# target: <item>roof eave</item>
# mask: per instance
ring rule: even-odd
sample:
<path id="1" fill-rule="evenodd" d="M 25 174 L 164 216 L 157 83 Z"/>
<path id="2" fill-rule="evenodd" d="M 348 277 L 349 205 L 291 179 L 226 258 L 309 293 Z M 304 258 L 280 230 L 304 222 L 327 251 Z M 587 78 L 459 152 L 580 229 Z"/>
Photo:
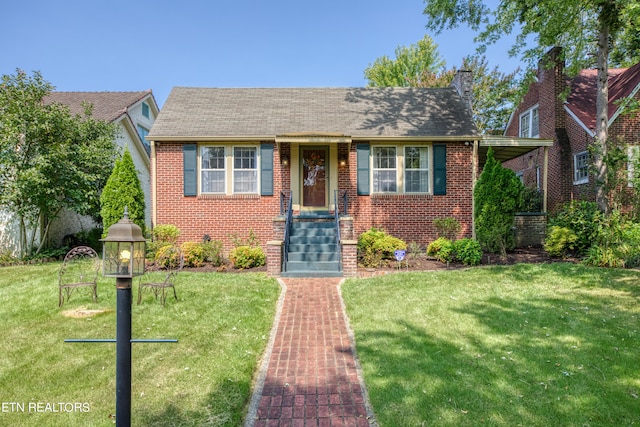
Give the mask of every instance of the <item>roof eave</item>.
<path id="1" fill-rule="evenodd" d="M 277 135 L 238 135 L 216 136 L 160 136 L 148 135 L 146 140 L 158 142 L 219 142 L 240 141 L 245 142 L 266 141 L 299 143 L 312 141 L 318 143 L 322 142 L 327 143 L 348 143 L 352 141 L 406 141 L 425 142 L 436 141 L 459 142 L 472 141 L 481 139 L 480 135 L 458 135 L 454 136 L 448 135 L 416 136 L 410 135 L 406 136 L 372 135 L 355 135 L 351 136 L 347 135 L 337 136 L 325 135 L 301 136 Z"/>

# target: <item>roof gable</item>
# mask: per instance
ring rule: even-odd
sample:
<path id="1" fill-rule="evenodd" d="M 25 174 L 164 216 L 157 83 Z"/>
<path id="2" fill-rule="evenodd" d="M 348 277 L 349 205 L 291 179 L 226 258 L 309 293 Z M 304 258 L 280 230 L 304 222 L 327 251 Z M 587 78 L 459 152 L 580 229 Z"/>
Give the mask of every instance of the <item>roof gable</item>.
<path id="1" fill-rule="evenodd" d="M 146 91 L 128 92 L 51 92 L 45 99 L 45 103 L 57 103 L 68 106 L 72 114 L 84 115 L 84 108 L 83 104 L 86 103 L 93 105 L 92 116 L 94 119 L 112 122 L 116 120 L 126 113 L 129 108 L 146 97 L 151 95 L 151 90 Z"/>
<path id="2" fill-rule="evenodd" d="M 299 133 L 334 134 L 348 135 L 354 137 L 457 137 L 478 135 L 470 112 L 454 88 L 200 88 L 174 87 L 155 122 L 147 139 L 202 140 L 225 137 L 232 138 L 272 138 L 276 136 Z"/>
<path id="3" fill-rule="evenodd" d="M 595 130 L 596 118 L 597 74 L 597 70 L 590 69 L 583 70 L 574 78 L 570 82 L 571 88 L 569 96 L 567 98 L 566 106 L 570 111 L 574 117 L 578 119 L 587 129 Z M 632 95 L 640 85 L 640 62 L 632 67 L 627 69 L 609 69 L 608 85 L 609 99 L 608 106 L 609 120 L 616 116 L 619 108 L 618 101 Z"/>

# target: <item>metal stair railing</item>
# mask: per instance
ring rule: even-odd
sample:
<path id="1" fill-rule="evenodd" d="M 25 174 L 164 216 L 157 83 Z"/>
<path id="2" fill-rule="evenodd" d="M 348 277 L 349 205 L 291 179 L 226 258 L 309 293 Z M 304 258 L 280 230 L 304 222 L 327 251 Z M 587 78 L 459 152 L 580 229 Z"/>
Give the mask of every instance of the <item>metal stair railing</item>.
<path id="1" fill-rule="evenodd" d="M 340 221 L 340 217 L 339 200 L 340 190 L 334 190 L 334 207 L 335 205 L 334 214 L 335 224 L 337 244 L 338 259 L 339 265 L 339 270 L 342 271 L 342 257 L 341 244 Z M 343 196 L 343 201 L 344 213 L 346 216 L 347 210 L 347 193 L 348 192 L 344 191 Z"/>
<path id="2" fill-rule="evenodd" d="M 288 257 L 289 247 L 290 232 L 292 221 L 292 194 L 290 194 L 287 206 L 286 213 L 286 217 L 284 235 L 284 246 L 282 264 L 282 272 L 286 272 L 286 265 Z M 284 200 L 284 193 L 281 193 L 281 201 Z M 282 210 L 282 202 L 281 205 L 281 213 L 283 213 Z"/>

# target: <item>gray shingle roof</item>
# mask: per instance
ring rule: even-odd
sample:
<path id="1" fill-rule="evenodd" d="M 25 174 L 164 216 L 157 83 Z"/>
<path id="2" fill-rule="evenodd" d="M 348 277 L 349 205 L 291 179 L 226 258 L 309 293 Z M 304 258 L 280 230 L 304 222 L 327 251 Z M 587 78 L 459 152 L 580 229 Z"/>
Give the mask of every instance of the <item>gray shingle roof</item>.
<path id="1" fill-rule="evenodd" d="M 152 91 L 148 90 L 147 91 L 127 92 L 51 92 L 45 99 L 45 103 L 58 103 L 68 106 L 72 114 L 84 115 L 84 110 L 83 103 L 87 103 L 93 105 L 92 117 L 96 119 L 111 122 L 117 119 L 127 111 L 127 108 L 149 95 Z"/>
<path id="2" fill-rule="evenodd" d="M 454 88 L 197 88 L 175 87 L 167 99 L 148 136 L 150 140 L 186 139 L 224 137 L 272 137 L 296 133 L 338 133 L 356 138 L 377 137 L 457 137 L 478 135 L 471 114 Z"/>

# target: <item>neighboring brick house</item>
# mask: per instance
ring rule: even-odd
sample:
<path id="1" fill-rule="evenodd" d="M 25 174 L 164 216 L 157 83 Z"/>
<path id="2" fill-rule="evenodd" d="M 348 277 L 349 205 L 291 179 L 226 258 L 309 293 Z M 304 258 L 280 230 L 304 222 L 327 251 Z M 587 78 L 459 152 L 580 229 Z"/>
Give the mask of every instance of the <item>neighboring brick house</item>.
<path id="1" fill-rule="evenodd" d="M 561 203 L 576 199 L 595 200 L 594 178 L 589 174 L 590 162 L 588 148 L 595 138 L 597 71 L 593 69 L 582 70 L 578 75 L 570 79 L 565 74 L 560 48 L 552 48 L 540 63 L 537 79 L 530 87 L 521 103 L 513 113 L 504 135 L 518 137 L 536 137 L 554 139 L 554 145 L 548 149 L 548 176 L 549 184 L 547 198 L 549 211 L 553 211 Z M 640 113 L 624 114 L 625 99 L 631 98 L 640 99 L 640 62 L 629 69 L 609 69 L 609 140 L 621 140 L 636 147 L 640 144 Z M 531 152 L 503 163 L 518 174 L 527 186 L 541 189 L 541 171 L 543 167 L 542 150 Z M 630 159 L 638 148 L 629 150 Z"/>
<path id="2" fill-rule="evenodd" d="M 149 159 L 150 148 L 145 138 L 151 128 L 156 117 L 159 113 L 159 109 L 151 90 L 131 92 L 52 92 L 44 100 L 48 103 L 57 103 L 68 106 L 72 114 L 84 115 L 84 105 L 89 103 L 92 107 L 92 118 L 112 123 L 117 125 L 116 145 L 122 150 L 127 146 L 131 154 L 145 195 L 146 210 L 145 214 L 147 226 L 151 226 L 150 157 Z M 78 215 L 72 212 L 64 211 L 52 225 L 49 235 L 49 240 L 53 246 L 62 246 L 64 236 L 93 228 L 97 226 L 91 218 Z M 0 212 L 0 250 L 7 250 L 15 254 L 20 252 L 18 245 L 19 230 L 10 212 Z"/>
<path id="3" fill-rule="evenodd" d="M 172 90 L 148 137 L 151 142 L 153 224 L 175 224 L 181 231 L 180 241 L 201 241 L 206 236 L 223 242 L 227 251 L 231 248 L 233 235 L 245 239 L 251 230 L 267 250 L 269 272 L 276 274 L 294 269 L 294 262 L 286 255 L 296 246 L 300 252 L 323 252 L 310 236 L 304 244 L 293 240 L 294 228 L 286 219 L 290 199 L 293 222 L 329 221 L 337 215 L 340 232 L 341 272 L 353 274 L 355 267 L 355 241 L 359 234 L 373 227 L 381 227 L 395 236 L 424 246 L 437 237 L 433 222 L 435 218 L 453 217 L 462 225 L 461 237 L 473 236 L 472 189 L 480 167 L 478 160 L 487 149 L 474 124 L 470 111 L 470 73 L 462 72 L 456 80 L 457 87 L 443 88 L 191 88 L 177 87 Z M 300 253 L 301 269 L 312 270 L 325 262 L 326 254 Z M 486 143 L 500 145 L 497 137 Z M 325 234 L 317 230 L 306 234 Z"/>

